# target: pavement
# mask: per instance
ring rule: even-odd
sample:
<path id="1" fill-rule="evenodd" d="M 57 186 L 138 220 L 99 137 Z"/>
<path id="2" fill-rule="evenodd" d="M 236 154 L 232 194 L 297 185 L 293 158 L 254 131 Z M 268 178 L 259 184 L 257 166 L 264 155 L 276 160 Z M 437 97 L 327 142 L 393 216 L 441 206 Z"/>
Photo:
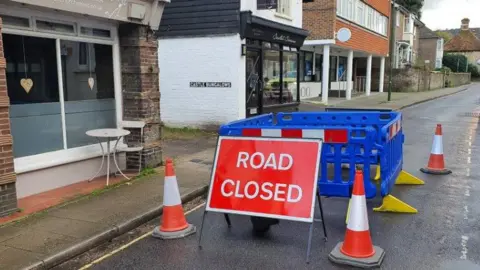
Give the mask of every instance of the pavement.
<path id="1" fill-rule="evenodd" d="M 480 190 L 480 168 L 474 165 L 480 162 L 480 139 L 477 135 L 479 118 L 475 114 L 480 111 L 480 85 L 471 85 L 469 90 L 433 101 L 403 109 L 403 127 L 406 138 L 404 145 L 404 169 L 426 181 L 424 186 L 395 186 L 393 195 L 417 208 L 418 214 L 373 213 L 371 208 L 380 204 L 378 199 L 368 201 L 370 233 L 374 244 L 386 250 L 386 257 L 380 269 L 426 269 L 480 269 L 480 197 L 476 195 Z M 249 218 L 244 216 L 232 216 L 232 228 L 228 228 L 221 214 L 209 213 L 205 222 L 202 241 L 203 250 L 197 248 L 197 234 L 180 240 L 160 241 L 151 237 L 143 238 L 130 246 L 94 264 L 91 269 L 351 269 L 332 264 L 327 256 L 337 243 L 343 240 L 345 232 L 345 216 L 348 200 L 336 198 L 322 198 L 329 241 L 324 242 L 320 223 L 315 224 L 310 265 L 305 264 L 308 230 L 309 226 L 305 223 L 282 221 L 263 237 L 253 236 Z M 432 139 L 437 123 L 443 124 L 443 143 L 446 165 L 454 173 L 446 176 L 425 175 L 418 170 L 427 163 L 430 154 Z M 199 227 L 201 223 L 203 207 L 186 216 L 189 222 Z"/>
<path id="2" fill-rule="evenodd" d="M 124 184 L 100 195 L 93 195 L 58 208 L 54 208 L 26 219 L 0 227 L 0 270 L 19 269 L 35 264 L 42 267 L 43 261 L 47 264 L 55 263 L 55 261 L 67 259 L 76 253 L 86 251 L 94 245 L 130 230 L 134 225 L 138 226 L 161 214 L 161 206 L 163 199 L 163 185 L 164 179 L 163 170 L 159 169 L 158 174 Z M 186 150 L 178 154 L 172 154 L 175 158 L 175 165 L 179 187 L 182 196 L 187 199 L 192 199 L 204 193 L 209 182 L 211 159 L 214 149 L 208 148 L 196 153 L 190 153 Z"/>
<path id="3" fill-rule="evenodd" d="M 343 98 L 329 98 L 329 104 L 326 105 L 321 102 L 321 97 L 303 100 L 301 105 L 303 111 L 314 111 L 319 107 L 348 108 L 374 108 L 398 110 L 420 103 L 445 96 L 451 95 L 468 89 L 469 85 L 463 85 L 465 86 L 454 87 L 422 92 L 391 92 L 391 102 L 388 101 L 388 93 L 384 92 L 382 93 L 376 92 L 372 92 L 371 96 L 360 96 L 354 97 L 350 100 L 346 100 Z"/>
<path id="4" fill-rule="evenodd" d="M 97 196 L 92 196 L 46 211 L 27 219 L 0 227 L 0 269 L 21 269 L 33 264 L 39 267 L 59 263 L 100 243 L 113 238 L 161 214 L 161 204 L 163 200 L 163 172 L 160 168 L 159 174 L 125 184 Z M 198 253 L 194 237 L 179 241 L 160 243 L 149 238 L 141 241 L 110 259 L 94 267 L 101 269 L 214 269 L 221 266 L 227 269 L 250 268 L 263 268 L 270 269 L 274 266 L 303 266 L 308 225 L 283 221 L 267 238 L 257 239 L 250 234 L 250 222 L 244 217 L 233 217 L 234 227 L 228 232 L 221 216 L 213 214 L 207 220 L 205 231 L 204 253 Z M 419 209 L 422 214 L 413 216 L 395 215 L 371 215 L 371 225 L 374 242 L 394 254 L 401 266 L 407 263 L 421 269 L 420 257 L 412 261 L 408 254 L 413 247 L 422 256 L 431 257 L 432 251 L 438 258 L 450 253 L 454 264 L 468 245 L 468 257 L 477 258 L 478 246 L 471 246 L 480 238 L 463 224 L 467 221 L 478 230 L 478 224 L 472 217 L 464 221 L 465 180 L 461 177 L 454 180 L 422 177 L 428 181 L 425 187 L 412 189 L 408 194 L 396 194 Z M 410 140 L 407 132 L 405 165 L 412 173 L 419 174 L 417 166 L 426 162 L 436 121 L 445 123 L 446 142 L 464 145 L 459 148 L 445 146 L 446 152 L 455 154 L 447 158 L 456 176 L 459 168 L 465 169 L 459 158 L 467 153 L 476 152 L 476 148 L 467 149 L 465 135 L 472 118 L 456 116 L 457 112 L 472 112 L 476 107 L 480 86 L 474 83 L 467 91 L 413 108 L 405 112 L 405 129 L 415 133 Z M 170 156 L 174 157 L 180 191 L 184 199 L 205 191 L 209 181 L 215 141 L 194 139 L 189 142 L 167 141 L 164 150 Z M 344 234 L 345 201 L 330 198 L 325 200 L 330 241 L 325 244 L 319 240 L 321 233 L 317 226 L 315 230 L 316 240 L 312 252 L 313 266 L 324 265 L 331 267 L 325 256 Z M 398 108 L 441 96 L 463 91 L 468 87 L 458 87 L 422 93 L 409 93 L 406 98 L 403 93 L 394 93 L 393 100 L 389 105 Z M 357 98 L 343 105 L 357 107 L 376 106 L 382 104 L 382 93 L 366 98 Z M 198 226 L 202 213 L 199 209 L 187 217 L 192 222 Z M 461 234 L 449 235 L 450 228 L 466 228 Z M 323 110 L 322 104 L 308 103 L 310 110 Z M 467 212 L 474 217 L 480 210 L 472 206 Z M 469 183 L 470 194 L 476 190 L 477 186 Z M 431 231 L 438 231 L 433 238 L 426 237 Z M 473 178 L 475 170 L 472 166 L 469 178 Z M 411 269 L 397 267 L 390 263 L 391 269 Z M 436 260 L 432 260 L 424 265 L 433 265 Z M 442 196 L 446 194 L 450 196 L 446 202 Z M 432 248 L 424 248 L 427 243 L 432 244 Z M 443 202 L 453 203 L 452 208 Z M 471 164 L 475 160 L 472 153 Z M 379 202 L 369 202 L 370 206 Z"/>

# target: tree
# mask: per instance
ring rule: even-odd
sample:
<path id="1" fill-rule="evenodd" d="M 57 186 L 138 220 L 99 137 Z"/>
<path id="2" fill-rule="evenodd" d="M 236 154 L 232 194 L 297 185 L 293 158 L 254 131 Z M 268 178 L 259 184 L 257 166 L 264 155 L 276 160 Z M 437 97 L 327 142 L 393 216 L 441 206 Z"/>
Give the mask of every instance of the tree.
<path id="1" fill-rule="evenodd" d="M 424 0 L 396 0 L 395 2 L 398 4 L 402 6 L 414 14 L 419 18 L 421 18 L 421 12 L 424 5 Z"/>
<path id="2" fill-rule="evenodd" d="M 445 54 L 443 58 L 443 65 L 449 68 L 454 72 L 466 72 L 467 66 L 467 61 L 468 61 L 466 56 L 459 54 Z"/>
<path id="3" fill-rule="evenodd" d="M 452 34 L 446 31 L 436 31 L 435 33 L 440 37 L 444 39 L 444 43 L 446 43 L 453 38 Z"/>

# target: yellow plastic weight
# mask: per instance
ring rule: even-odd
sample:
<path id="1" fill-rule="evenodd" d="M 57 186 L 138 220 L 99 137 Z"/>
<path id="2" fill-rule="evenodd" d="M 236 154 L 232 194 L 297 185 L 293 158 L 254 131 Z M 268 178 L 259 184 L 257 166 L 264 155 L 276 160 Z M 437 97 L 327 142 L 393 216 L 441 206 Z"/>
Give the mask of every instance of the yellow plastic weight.
<path id="1" fill-rule="evenodd" d="M 402 170 L 396 180 L 395 184 L 398 185 L 424 185 L 425 183 L 424 181 L 416 177 L 409 173 Z"/>
<path id="2" fill-rule="evenodd" d="M 350 197 L 347 209 L 346 217 L 346 221 L 345 221 L 347 225 L 348 223 L 349 214 L 350 210 L 351 199 Z"/>
<path id="3" fill-rule="evenodd" d="M 375 181 L 379 181 L 381 178 L 381 174 L 380 172 L 381 168 L 380 170 L 380 165 L 377 165 L 376 170 L 376 174 L 374 178 Z"/>
<path id="4" fill-rule="evenodd" d="M 385 212 L 404 213 L 409 213 L 414 214 L 418 213 L 418 210 L 409 205 L 395 197 L 391 195 L 388 195 L 383 198 L 382 205 L 379 207 L 372 209 L 376 212 Z"/>

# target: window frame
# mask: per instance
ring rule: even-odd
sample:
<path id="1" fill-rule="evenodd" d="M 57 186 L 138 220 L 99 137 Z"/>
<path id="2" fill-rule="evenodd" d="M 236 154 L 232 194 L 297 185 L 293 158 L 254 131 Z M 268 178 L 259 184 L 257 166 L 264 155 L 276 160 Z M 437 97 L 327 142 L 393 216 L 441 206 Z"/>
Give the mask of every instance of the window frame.
<path id="1" fill-rule="evenodd" d="M 35 17 L 31 11 L 27 11 L 23 8 L 8 7 L 9 15 L 17 17 L 30 18 L 30 29 L 18 28 L 3 24 L 2 33 L 16 35 L 21 35 L 34 37 L 55 39 L 57 44 L 57 56 L 61 53 L 60 40 L 64 40 L 107 45 L 111 45 L 112 49 L 114 80 L 114 95 L 116 110 L 116 121 L 117 125 L 123 118 L 123 100 L 121 88 L 120 51 L 118 35 L 118 26 L 113 23 L 102 23 L 92 22 L 84 18 L 76 17 L 73 18 L 63 15 L 45 11 L 35 11 Z M 14 170 L 16 174 L 40 170 L 74 162 L 82 161 L 93 158 L 101 157 L 102 153 L 97 144 L 71 148 L 66 148 L 56 151 L 41 153 L 29 156 L 14 158 Z M 42 20 L 64 23 L 70 22 L 74 24 L 76 31 L 72 36 L 64 32 L 46 31 L 37 31 L 34 24 L 36 18 L 42 18 Z M 97 28 L 101 29 L 110 30 L 111 35 L 110 39 L 93 36 L 80 36 L 78 30 L 78 25 Z M 125 145 L 124 140 L 120 140 L 119 146 Z M 108 144 L 104 141 L 101 145 L 105 148 Z M 64 124 L 62 122 L 62 128 L 65 133 L 66 131 Z M 58 18 L 58 20 L 45 19 L 45 18 Z M 7 7 L 0 3 L 0 8 Z"/>

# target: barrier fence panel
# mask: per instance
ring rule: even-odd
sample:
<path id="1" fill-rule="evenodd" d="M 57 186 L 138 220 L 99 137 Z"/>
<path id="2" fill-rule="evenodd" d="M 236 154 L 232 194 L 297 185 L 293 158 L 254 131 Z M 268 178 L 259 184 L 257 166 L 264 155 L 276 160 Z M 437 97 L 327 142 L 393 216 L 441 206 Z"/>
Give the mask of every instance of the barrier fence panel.
<path id="1" fill-rule="evenodd" d="M 390 193 L 397 177 L 402 168 L 403 160 L 403 134 L 401 128 L 401 113 L 389 111 L 353 111 L 349 111 L 303 112 L 268 114 L 237 121 L 221 126 L 218 135 L 227 136 L 276 137 L 322 139 L 324 143 L 322 148 L 320 170 L 318 185 L 321 195 L 336 197 L 350 197 L 355 173 L 356 166 L 363 166 L 364 174 L 365 191 L 367 199 L 377 196 L 377 187 L 370 178 L 370 166 L 381 164 L 381 195 L 384 196 Z M 346 176 L 341 164 L 349 164 L 349 169 Z"/>

